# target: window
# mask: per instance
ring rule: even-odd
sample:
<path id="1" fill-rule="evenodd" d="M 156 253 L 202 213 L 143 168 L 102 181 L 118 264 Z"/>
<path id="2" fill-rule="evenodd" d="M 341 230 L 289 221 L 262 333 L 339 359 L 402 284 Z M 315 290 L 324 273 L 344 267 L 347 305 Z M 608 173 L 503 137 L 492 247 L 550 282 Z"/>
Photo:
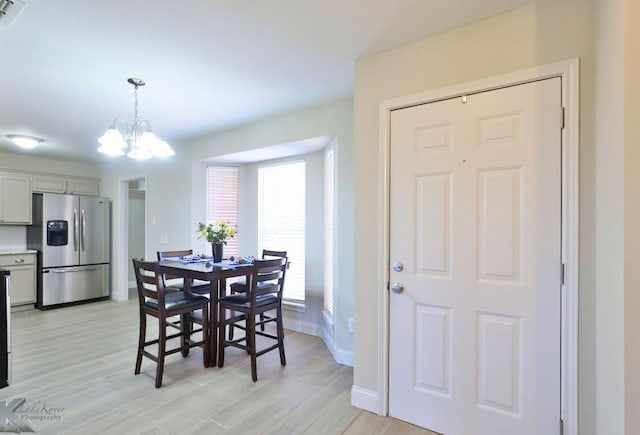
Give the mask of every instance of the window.
<path id="1" fill-rule="evenodd" d="M 334 158 L 334 150 L 332 148 L 325 153 L 324 172 L 324 235 L 325 239 L 324 248 L 324 309 L 333 315 L 334 270 L 333 266 L 334 256 Z"/>
<path id="2" fill-rule="evenodd" d="M 287 271 L 284 289 L 284 298 L 293 301 L 304 301 L 305 295 L 305 161 L 299 161 L 258 168 L 258 247 L 260 252 L 264 249 L 286 251 L 290 262 L 290 267 Z"/>
<path id="3" fill-rule="evenodd" d="M 209 166 L 207 169 L 207 201 L 206 222 L 212 222 L 221 219 L 227 222 L 232 226 L 237 228 L 238 206 L 238 180 L 239 168 L 235 167 Z M 238 232 L 235 237 L 227 240 L 227 244 L 224 247 L 224 254 L 225 258 L 239 255 L 238 246 Z M 207 242 L 207 253 L 211 256 L 211 246 Z"/>

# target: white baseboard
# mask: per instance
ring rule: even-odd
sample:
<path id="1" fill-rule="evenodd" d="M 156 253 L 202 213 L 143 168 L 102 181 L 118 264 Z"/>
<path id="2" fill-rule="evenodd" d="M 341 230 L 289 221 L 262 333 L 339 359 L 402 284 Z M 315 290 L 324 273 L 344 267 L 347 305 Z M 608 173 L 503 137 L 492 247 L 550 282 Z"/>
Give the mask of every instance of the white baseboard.
<path id="1" fill-rule="evenodd" d="M 329 347 L 330 350 L 336 362 L 340 364 L 349 366 L 353 367 L 354 363 L 354 359 L 353 352 L 347 351 L 342 349 L 338 349 L 334 347 L 333 348 Z"/>
<path id="2" fill-rule="evenodd" d="M 319 325 L 299 319 L 290 318 L 285 315 L 283 321 L 285 329 L 287 329 L 306 334 L 311 335 L 318 337 L 322 337 L 321 329 Z"/>
<path id="3" fill-rule="evenodd" d="M 322 333 L 321 337 L 337 363 L 353 367 L 353 361 L 354 359 L 352 351 L 347 351 L 336 347 L 334 338 L 333 333 L 333 325 L 331 321 L 327 316 L 323 316 L 323 322 Z"/>
<path id="4" fill-rule="evenodd" d="M 133 281 L 129 281 L 128 286 L 128 288 L 134 288 L 138 285 L 137 284 L 135 280 Z"/>
<path id="5" fill-rule="evenodd" d="M 351 391 L 351 405 L 358 408 L 377 414 L 379 414 L 380 406 L 378 393 L 353 385 Z"/>

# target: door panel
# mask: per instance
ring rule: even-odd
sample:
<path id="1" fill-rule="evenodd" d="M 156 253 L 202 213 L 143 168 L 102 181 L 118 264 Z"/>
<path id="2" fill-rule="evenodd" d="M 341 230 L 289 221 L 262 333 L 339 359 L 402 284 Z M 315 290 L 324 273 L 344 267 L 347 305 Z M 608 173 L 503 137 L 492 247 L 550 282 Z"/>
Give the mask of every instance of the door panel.
<path id="1" fill-rule="evenodd" d="M 104 198 L 96 197 L 80 196 L 80 216 L 81 222 L 80 229 L 80 264 L 92 264 L 105 263 L 109 262 L 109 230 L 108 201 Z"/>
<path id="2" fill-rule="evenodd" d="M 45 306 L 87 300 L 95 298 L 107 297 L 110 293 L 109 274 L 109 265 L 104 264 L 102 265 L 78 266 L 74 267 L 47 269 L 43 270 L 42 294 L 39 300 L 40 305 Z"/>
<path id="3" fill-rule="evenodd" d="M 556 78 L 468 96 L 466 104 L 459 98 L 397 110 L 391 113 L 390 261 L 405 264 L 403 272 L 390 271 L 391 282 L 404 284 L 405 292 L 390 296 L 390 415 L 448 435 L 551 435 L 559 433 L 560 409 L 561 120 L 560 79 Z"/>
<path id="4" fill-rule="evenodd" d="M 43 239 L 42 244 L 43 248 L 43 268 L 67 266 L 77 265 L 79 260 L 79 239 L 78 235 L 79 221 L 79 205 L 77 196 L 56 194 L 43 194 L 42 198 L 43 204 Z M 66 245 L 52 246 L 47 245 L 47 221 L 67 221 L 68 237 Z"/>

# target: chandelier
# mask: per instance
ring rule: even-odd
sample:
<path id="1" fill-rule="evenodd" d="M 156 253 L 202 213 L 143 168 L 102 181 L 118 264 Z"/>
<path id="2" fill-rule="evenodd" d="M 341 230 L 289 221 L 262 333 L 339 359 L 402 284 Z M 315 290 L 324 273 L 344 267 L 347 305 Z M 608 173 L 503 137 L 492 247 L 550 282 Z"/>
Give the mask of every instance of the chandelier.
<path id="1" fill-rule="evenodd" d="M 128 147 L 129 150 L 127 154 L 129 158 L 141 160 L 150 158 L 154 156 L 163 157 L 174 155 L 175 153 L 166 141 L 159 139 L 152 130 L 150 124 L 147 120 L 140 121 L 138 114 L 138 88 L 146 84 L 143 80 L 136 78 L 130 78 L 126 81 L 134 86 L 134 97 L 135 101 L 133 122 L 130 124 L 121 119 L 116 119 L 111 127 L 97 141 L 101 144 L 97 151 L 113 156 L 124 155 Z"/>

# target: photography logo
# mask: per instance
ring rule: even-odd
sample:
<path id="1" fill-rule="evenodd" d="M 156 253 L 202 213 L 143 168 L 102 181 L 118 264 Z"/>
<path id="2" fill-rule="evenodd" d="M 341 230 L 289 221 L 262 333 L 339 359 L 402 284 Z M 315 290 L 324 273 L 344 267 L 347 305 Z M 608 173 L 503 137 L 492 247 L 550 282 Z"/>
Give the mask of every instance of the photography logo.
<path id="1" fill-rule="evenodd" d="M 19 411 L 27 400 L 23 398 L 15 399 L 9 401 L 0 401 L 0 432 L 12 433 L 35 432 L 35 429 L 29 420 L 25 421 L 19 413 Z"/>
<path id="2" fill-rule="evenodd" d="M 66 408 L 54 407 L 47 403 L 43 402 L 36 402 L 30 406 L 25 406 L 26 400 L 24 397 L 11 400 L 4 400 L 0 401 L 0 433 L 32 433 L 37 431 L 33 423 L 35 421 L 42 423 L 51 422 L 58 422 L 61 418 L 61 414 Z"/>

